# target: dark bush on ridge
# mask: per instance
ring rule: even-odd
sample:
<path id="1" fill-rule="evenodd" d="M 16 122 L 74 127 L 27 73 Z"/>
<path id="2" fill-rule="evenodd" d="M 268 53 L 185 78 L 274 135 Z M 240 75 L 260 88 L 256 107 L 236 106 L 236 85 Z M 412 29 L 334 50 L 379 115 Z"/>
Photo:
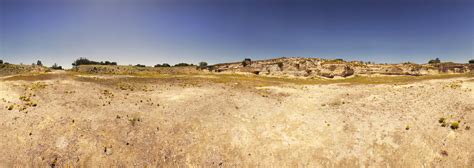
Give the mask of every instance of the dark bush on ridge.
<path id="1" fill-rule="evenodd" d="M 3 60 L 0 60 L 0 64 L 3 64 Z"/>
<path id="2" fill-rule="evenodd" d="M 82 58 L 80 58 L 76 60 L 72 63 L 73 66 L 86 65 L 117 65 L 117 63 L 115 62 L 105 61 L 104 63 L 103 61 L 99 62 L 90 60 L 86 58 L 80 57 Z"/>
<path id="3" fill-rule="evenodd" d="M 171 66 L 167 63 L 162 63 L 164 64 L 157 64 L 153 67 L 169 67 Z"/>
<path id="4" fill-rule="evenodd" d="M 136 64 L 138 65 L 134 65 L 137 67 L 146 67 L 146 65 Z"/>
<path id="5" fill-rule="evenodd" d="M 183 63 L 179 63 L 174 65 L 176 67 L 190 66 L 195 66 L 192 64 Z"/>
<path id="6" fill-rule="evenodd" d="M 251 59 L 249 58 L 245 58 L 243 62 L 242 60 L 242 66 L 246 67 L 247 66 L 251 64 Z"/>
<path id="7" fill-rule="evenodd" d="M 55 62 L 51 68 L 52 69 L 58 70 L 62 70 L 63 69 L 62 66 L 58 66 Z"/>
<path id="8" fill-rule="evenodd" d="M 469 60 L 469 64 L 474 64 L 474 59 L 470 59 L 472 60 Z"/>
<path id="9" fill-rule="evenodd" d="M 434 64 L 441 63 L 440 59 L 439 58 L 435 58 L 437 59 L 431 60 L 430 59 L 428 63 L 430 64 Z"/>
<path id="10" fill-rule="evenodd" d="M 207 67 L 208 65 L 208 63 L 206 62 L 200 62 L 199 65 L 199 67 Z"/>

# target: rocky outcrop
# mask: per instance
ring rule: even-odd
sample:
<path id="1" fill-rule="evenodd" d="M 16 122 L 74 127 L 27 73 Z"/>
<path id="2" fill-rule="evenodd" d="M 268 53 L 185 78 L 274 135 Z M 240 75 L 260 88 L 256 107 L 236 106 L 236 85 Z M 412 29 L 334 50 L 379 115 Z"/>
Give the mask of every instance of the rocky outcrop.
<path id="1" fill-rule="evenodd" d="M 349 77 L 355 75 L 408 75 L 413 76 L 428 75 L 444 73 L 474 73 L 474 65 L 470 64 L 443 63 L 437 64 L 415 64 L 411 63 L 395 64 L 371 64 L 358 61 L 347 62 L 339 59 L 334 60 L 315 58 L 301 58 L 296 57 L 292 58 L 281 58 L 255 61 L 245 60 L 242 62 L 226 63 L 213 65 L 208 68 L 211 72 L 224 73 L 250 73 L 258 75 L 273 76 L 310 77 L 321 77 L 325 78 L 344 77 Z"/>

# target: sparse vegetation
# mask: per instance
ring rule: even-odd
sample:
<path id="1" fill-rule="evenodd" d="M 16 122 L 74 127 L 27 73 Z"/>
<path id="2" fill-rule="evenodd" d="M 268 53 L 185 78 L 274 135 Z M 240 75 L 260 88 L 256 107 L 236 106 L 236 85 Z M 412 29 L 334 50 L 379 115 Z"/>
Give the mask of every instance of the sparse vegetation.
<path id="1" fill-rule="evenodd" d="M 164 64 L 157 64 L 153 67 L 169 67 L 171 66 L 167 63 L 162 63 Z"/>
<path id="2" fill-rule="evenodd" d="M 20 149 L 36 155 L 34 148 L 58 148 L 52 153 L 38 153 L 39 157 L 45 157 L 44 162 L 50 161 L 57 156 L 66 156 L 68 151 L 76 162 L 76 156 L 84 162 L 87 153 L 114 154 L 106 157 L 115 157 L 131 163 L 139 156 L 145 159 L 164 157 L 173 158 L 165 153 L 152 153 L 146 156 L 141 156 L 144 150 L 154 146 L 164 147 L 165 151 L 173 155 L 185 151 L 205 152 L 214 146 L 228 144 L 229 136 L 235 144 L 243 144 L 251 146 L 243 151 L 244 157 L 252 157 L 250 161 L 260 159 L 261 155 L 258 145 L 269 144 L 268 153 L 288 152 L 286 145 L 297 141 L 288 154 L 306 157 L 300 160 L 310 161 L 319 156 L 318 151 L 306 155 L 294 150 L 302 146 L 319 146 L 322 150 L 331 149 L 336 153 L 347 152 L 346 146 L 356 144 L 367 147 L 373 144 L 372 135 L 384 135 L 388 138 L 398 140 L 416 135 L 419 141 L 409 142 L 415 145 L 424 145 L 423 151 L 443 158 L 442 150 L 449 151 L 451 156 L 442 159 L 469 159 L 468 155 L 458 155 L 462 150 L 449 145 L 440 146 L 440 143 L 455 143 L 461 146 L 473 146 L 468 137 L 471 133 L 468 119 L 472 118 L 469 104 L 472 92 L 462 92 L 461 89 L 472 88 L 472 74 L 457 74 L 425 76 L 356 76 L 349 78 L 324 79 L 320 78 L 294 78 L 270 77 L 246 74 L 186 73 L 175 74 L 171 73 L 157 74 L 175 69 L 198 69 L 194 67 L 172 68 L 139 68 L 132 66 L 101 66 L 91 65 L 76 68 L 97 68 L 94 73 L 67 71 L 58 71 L 51 73 L 28 74 L 2 78 L 6 83 L 0 83 L 0 98 L 7 99 L 0 103 L 5 122 L 2 137 L 12 142 L 20 138 L 26 142 L 19 147 L 4 146 L 9 151 Z M 93 148 L 69 150 L 79 137 L 84 145 L 92 144 Z M 373 152 L 374 157 L 384 156 L 393 147 L 381 145 L 380 149 Z M 284 64 L 285 70 L 294 64 L 276 60 L 270 64 L 272 68 L 282 67 L 278 63 Z M 403 148 L 394 157 L 419 152 Z M 115 69 L 128 72 L 118 75 L 100 74 Z M 219 152 L 243 154 L 239 150 L 219 148 Z M 71 157 L 58 157 L 58 165 L 63 165 Z M 446 87 L 452 83 L 461 84 L 461 88 L 456 90 Z M 141 71 L 151 71 L 152 75 L 136 74 L 129 70 Z M 462 77 L 457 79 L 418 82 L 424 80 L 452 78 Z M 252 68 L 246 67 L 250 71 L 259 66 L 258 62 L 253 62 Z M 47 83 L 46 91 L 30 92 L 38 88 L 44 88 Z M 462 120 L 454 131 L 453 121 Z M 338 140 L 337 144 L 320 139 L 334 139 Z M 211 161 L 217 164 L 226 157 Z M 72 134 L 63 134 L 65 130 L 73 130 Z M 256 135 L 264 135 L 264 138 L 250 138 Z M 230 165 L 239 161 L 225 160 Z M 319 133 L 317 137 L 308 135 L 315 132 Z M 229 68 L 241 66 L 239 62 Z M 30 143 L 36 141 L 44 141 L 44 143 Z M 386 134 L 387 126 L 391 134 Z M 284 144 L 286 149 L 278 148 Z M 412 85 L 403 84 L 419 82 Z M 435 89 L 441 92 L 430 92 Z M 184 160 L 176 160 L 180 164 Z M 354 136 L 358 138 L 346 138 Z"/>
<path id="3" fill-rule="evenodd" d="M 446 118 L 442 117 L 437 121 L 441 124 L 444 123 L 446 122 Z"/>
<path id="4" fill-rule="evenodd" d="M 441 63 L 440 59 L 438 58 L 437 58 L 433 60 L 429 60 L 428 63 L 431 64 L 437 64 Z"/>
<path id="5" fill-rule="evenodd" d="M 129 119 L 129 123 L 130 122 L 132 126 L 134 126 L 139 122 L 142 120 L 138 117 L 133 117 Z"/>
<path id="6" fill-rule="evenodd" d="M 52 69 L 58 70 L 62 70 L 63 69 L 62 66 L 58 66 L 55 62 L 51 68 Z"/>
<path id="7" fill-rule="evenodd" d="M 456 122 L 452 122 L 450 128 L 454 130 L 455 130 L 459 128 L 459 121 L 454 121 Z"/>
<path id="8" fill-rule="evenodd" d="M 207 67 L 208 65 L 208 63 L 206 62 L 200 62 L 199 65 L 199 67 L 204 68 L 202 67 Z"/>
<path id="9" fill-rule="evenodd" d="M 282 69 L 283 71 L 283 66 L 284 66 L 283 62 L 278 62 L 277 64 L 281 71 Z"/>
<path id="10" fill-rule="evenodd" d="M 14 109 L 14 105 L 10 105 L 8 106 L 7 107 L 8 110 L 13 110 Z"/>
<path id="11" fill-rule="evenodd" d="M 100 61 L 102 62 L 92 61 L 86 58 L 80 57 L 79 59 L 75 60 L 72 64 L 73 66 L 88 65 L 117 65 L 117 63 L 116 62 L 104 61 L 106 62 Z"/>
<path id="12" fill-rule="evenodd" d="M 176 67 L 190 66 L 195 66 L 193 64 L 183 63 L 179 63 L 174 65 Z"/>
<path id="13" fill-rule="evenodd" d="M 245 67 L 251 64 L 251 59 L 249 58 L 245 58 L 243 62 L 242 63 L 243 67 Z"/>

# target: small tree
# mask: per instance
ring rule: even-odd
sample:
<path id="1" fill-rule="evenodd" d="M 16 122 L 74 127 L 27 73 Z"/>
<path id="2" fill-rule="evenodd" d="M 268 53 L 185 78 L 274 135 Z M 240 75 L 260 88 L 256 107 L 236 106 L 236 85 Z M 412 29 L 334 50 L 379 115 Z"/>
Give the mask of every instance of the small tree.
<path id="1" fill-rule="evenodd" d="M 251 59 L 249 58 L 245 58 L 243 62 L 242 63 L 242 64 L 245 68 L 246 66 L 251 64 Z"/>
<path id="2" fill-rule="evenodd" d="M 199 67 L 207 67 L 208 63 L 206 62 L 200 62 L 199 65 Z"/>
<path id="3" fill-rule="evenodd" d="M 3 64 L 3 60 L 0 60 L 0 64 Z"/>
<path id="4" fill-rule="evenodd" d="M 474 59 L 470 59 L 472 60 L 469 60 L 469 64 L 474 64 Z M 0 61 L 1 61 L 1 60 L 0 59 Z"/>
<path id="5" fill-rule="evenodd" d="M 430 59 L 428 63 L 430 64 L 434 64 L 441 63 L 440 59 L 439 58 L 435 58 L 437 59 L 431 60 Z"/>
<path id="6" fill-rule="evenodd" d="M 55 62 L 51 68 L 52 69 L 58 70 L 62 70 L 63 69 L 62 66 L 58 66 Z"/>
<path id="7" fill-rule="evenodd" d="M 36 64 L 36 65 L 41 66 L 43 66 L 42 62 L 39 60 L 38 60 Z"/>

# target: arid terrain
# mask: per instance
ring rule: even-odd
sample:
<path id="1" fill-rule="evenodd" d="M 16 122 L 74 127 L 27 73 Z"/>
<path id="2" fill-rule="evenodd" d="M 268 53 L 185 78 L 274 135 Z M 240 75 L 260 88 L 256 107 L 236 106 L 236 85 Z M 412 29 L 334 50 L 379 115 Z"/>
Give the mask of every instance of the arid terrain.
<path id="1" fill-rule="evenodd" d="M 46 73 L 32 73 L 1 77 L 0 82 L 0 167 L 56 167 L 253 167 L 474 167 L 474 134 L 471 128 L 474 124 L 474 76 L 470 74 L 420 77 L 400 76 L 319 80 L 288 79 L 224 74 L 193 74 L 148 76 L 87 74 L 68 71 L 54 71 Z"/>

